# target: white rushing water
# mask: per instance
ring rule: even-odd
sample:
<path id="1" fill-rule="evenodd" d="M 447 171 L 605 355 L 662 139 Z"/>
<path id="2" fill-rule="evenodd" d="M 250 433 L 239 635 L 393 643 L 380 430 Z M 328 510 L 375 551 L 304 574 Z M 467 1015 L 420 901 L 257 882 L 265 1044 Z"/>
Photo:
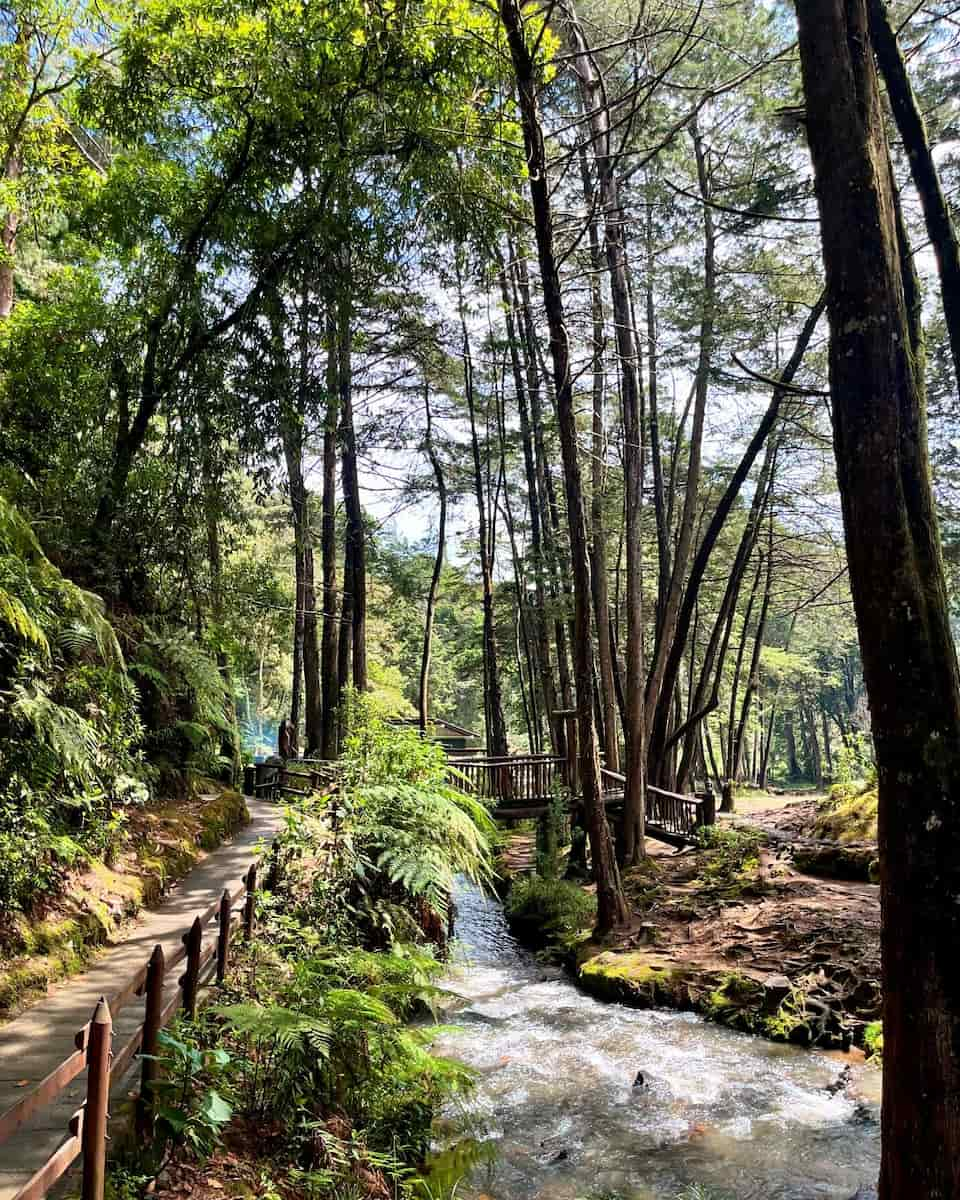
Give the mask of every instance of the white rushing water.
<path id="1" fill-rule="evenodd" d="M 436 1049 L 477 1069 L 481 1080 L 464 1113 L 450 1114 L 449 1145 L 468 1134 L 490 1151 L 456 1195 L 493 1200 L 586 1200 L 612 1195 L 630 1200 L 674 1200 L 694 1183 L 725 1200 L 847 1200 L 870 1196 L 879 1165 L 879 1072 L 862 1065 L 853 1067 L 851 1084 L 836 1096 L 827 1090 L 846 1065 L 841 1057 L 783 1046 L 726 1030 L 690 1014 L 638 1010 L 602 1003 L 580 993 L 559 971 L 541 966 L 509 936 L 499 903 L 466 886 L 458 893 L 457 954 L 446 985 L 461 997 L 446 1018 L 459 1026 L 439 1039 Z M 646 1087 L 633 1088 L 638 1070 L 644 1074 Z"/>

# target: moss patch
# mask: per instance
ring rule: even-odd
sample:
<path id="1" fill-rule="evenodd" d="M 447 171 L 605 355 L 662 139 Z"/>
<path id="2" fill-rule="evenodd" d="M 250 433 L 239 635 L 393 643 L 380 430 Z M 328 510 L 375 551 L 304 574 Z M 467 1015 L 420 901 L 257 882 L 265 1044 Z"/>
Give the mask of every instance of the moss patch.
<path id="1" fill-rule="evenodd" d="M 826 799 L 819 805 L 814 823 L 814 836 L 843 844 L 855 842 L 877 842 L 877 831 L 878 792 L 876 786 L 858 789 L 847 785 L 835 785 Z"/>
<path id="2" fill-rule="evenodd" d="M 689 1009 L 696 1006 L 690 973 L 685 969 L 665 962 L 643 952 L 621 953 L 610 951 L 597 952 L 597 947 L 587 943 L 578 954 L 577 980 L 587 992 L 601 999 L 623 1003 L 639 1008 L 662 1007 Z"/>
<path id="3" fill-rule="evenodd" d="M 847 1048 L 851 1038 L 838 1019 L 821 1003 L 808 999 L 801 990 L 784 981 L 784 987 L 770 988 L 762 979 L 737 971 L 716 971 L 678 963 L 658 955 L 641 952 L 618 953 L 587 944 L 580 948 L 574 970 L 578 984 L 588 993 L 606 1001 L 622 1003 L 637 1008 L 661 1007 L 694 1012 L 729 1028 L 766 1037 L 774 1041 L 831 1048 Z"/>
<path id="4" fill-rule="evenodd" d="M 218 788 L 192 802 L 144 811 L 131 820 L 129 839 L 112 867 L 94 859 L 66 880 L 63 895 L 48 899 L 43 909 L 29 916 L 17 915 L 7 920 L 0 942 L 0 1019 L 10 1017 L 52 984 L 85 968 L 97 948 L 107 943 L 130 917 L 160 901 L 170 884 L 185 875 L 205 853 L 213 849 L 250 819 L 244 799 L 239 793 Z"/>

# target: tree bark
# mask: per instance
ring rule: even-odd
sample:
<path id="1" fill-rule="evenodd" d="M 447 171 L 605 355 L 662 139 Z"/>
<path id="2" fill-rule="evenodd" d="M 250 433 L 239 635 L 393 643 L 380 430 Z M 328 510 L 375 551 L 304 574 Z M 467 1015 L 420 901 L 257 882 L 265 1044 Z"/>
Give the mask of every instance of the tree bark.
<path id="1" fill-rule="evenodd" d="M 870 32 L 877 60 L 897 126 L 909 161 L 912 178 L 921 202 L 927 232 L 935 253 L 940 280 L 942 300 L 955 372 L 955 381 L 960 387 L 960 248 L 927 135 L 923 118 L 884 0 L 868 0 Z"/>
<path id="2" fill-rule="evenodd" d="M 592 591 L 581 473 L 578 453 L 569 348 L 554 237 L 544 143 L 537 105 L 534 64 L 526 39 L 519 0 L 500 0 L 500 12 L 513 61 L 524 140 L 546 316 L 549 328 L 567 507 L 574 590 L 575 647 L 574 660 L 577 691 L 577 721 L 581 783 L 597 892 L 597 932 L 605 933 L 628 918 L 602 794 L 598 747 L 593 712 L 591 625 Z"/>
<path id="3" fill-rule="evenodd" d="M 343 588 L 350 593 L 349 614 L 351 620 L 350 647 L 353 686 L 359 692 L 367 689 L 366 631 L 366 542 L 359 488 L 356 439 L 353 408 L 352 369 L 352 315 L 349 297 L 345 295 L 340 299 L 338 317 L 338 357 L 342 483 L 346 516 L 346 535 L 345 562 L 349 562 L 349 576 L 345 567 Z M 341 669 L 340 678 L 341 687 L 345 686 L 346 678 Z M 341 642 L 345 632 L 341 628 Z"/>
<path id="4" fill-rule="evenodd" d="M 418 708 L 421 732 L 426 733 L 429 717 L 429 679 L 433 629 L 436 606 L 445 555 L 447 508 L 447 489 L 443 468 L 433 442 L 429 384 L 425 384 L 424 397 L 426 428 L 424 446 L 435 477 L 439 502 L 439 518 L 437 546 L 427 600 L 418 697 Z"/>
<path id="5" fill-rule="evenodd" d="M 603 266 L 596 220 L 590 218 L 588 231 L 592 270 L 590 279 L 592 322 L 592 441 L 590 518 L 591 522 L 591 567 L 593 584 L 604 754 L 606 766 L 615 772 L 620 770 L 618 720 L 609 621 L 609 597 L 604 519 L 604 462 L 606 447 L 604 412 L 605 398 L 604 346 L 605 342 L 603 301 L 599 276 Z M 592 205 L 592 189 L 585 147 L 581 144 L 579 151 L 585 203 Z"/>
<path id="6" fill-rule="evenodd" d="M 530 524 L 531 555 L 533 564 L 536 609 L 533 621 L 533 634 L 539 668 L 539 682 L 553 753 L 561 756 L 566 752 L 561 721 L 554 716 L 558 707 L 550 647 L 550 634 L 545 581 L 541 507 L 527 391 L 530 386 L 540 389 L 534 363 L 532 381 L 529 360 L 524 371 L 522 347 L 517 334 L 515 312 L 519 307 L 516 287 L 512 285 L 516 263 L 511 263 L 510 272 L 500 254 L 500 285 L 516 393 L 526 483 L 527 501 Z"/>
<path id="7" fill-rule="evenodd" d="M 648 725 L 658 716 L 661 721 L 672 699 L 673 682 L 667 678 L 667 663 L 678 642 L 677 631 L 685 576 L 692 551 L 694 524 L 699 497 L 704 421 L 713 355 L 716 300 L 716 236 L 711 205 L 711 181 L 705 153 L 695 120 L 691 126 L 703 212 L 704 234 L 704 268 L 698 362 L 694 384 L 693 420 L 689 445 L 686 484 L 670 581 L 664 605 L 663 619 L 658 628 L 651 670 L 646 689 L 646 708 Z"/>
<path id="8" fill-rule="evenodd" d="M 322 715 L 321 755 L 324 760 L 335 760 L 338 750 L 338 711 L 340 690 L 338 667 L 338 655 L 340 628 L 338 613 L 337 576 L 336 499 L 337 438 L 339 418 L 339 373 L 336 320 L 328 316 L 327 327 L 326 409 L 324 419 L 321 518 L 321 546 L 323 613 L 321 644 Z"/>
<path id="9" fill-rule="evenodd" d="M 566 5 L 566 25 L 584 108 L 589 117 L 600 204 L 604 217 L 604 249 L 610 281 L 611 302 L 619 367 L 624 429 L 625 530 L 627 563 L 626 704 L 625 738 L 627 754 L 626 791 L 620 841 L 623 862 L 633 864 L 644 855 L 644 799 L 646 758 L 643 667 L 641 511 L 642 503 L 642 387 L 638 363 L 639 357 L 630 295 L 623 216 L 610 131 L 610 119 L 603 79 L 571 2 Z M 591 239 L 596 237 L 591 220 Z"/>
<path id="10" fill-rule="evenodd" d="M 803 0 L 798 6 L 800 52 L 827 281 L 831 337 L 829 357 L 836 461 L 846 535 L 848 562 L 878 763 L 884 1048 L 880 1200 L 945 1200 L 960 1195 L 960 978 L 955 962 L 960 933 L 960 690 L 927 451 L 922 344 L 916 283 L 897 222 L 876 72 L 870 48 L 866 0 Z"/>
<path id="11" fill-rule="evenodd" d="M 462 343 L 462 361 L 465 393 L 470 427 L 474 490 L 478 513 L 478 530 L 482 588 L 486 739 L 488 755 L 503 756 L 508 753 L 507 732 L 503 709 L 499 654 L 496 637 L 493 567 L 494 549 L 487 509 L 487 501 L 477 419 L 472 348 L 467 317 L 459 248 L 456 252 L 456 272 Z"/>

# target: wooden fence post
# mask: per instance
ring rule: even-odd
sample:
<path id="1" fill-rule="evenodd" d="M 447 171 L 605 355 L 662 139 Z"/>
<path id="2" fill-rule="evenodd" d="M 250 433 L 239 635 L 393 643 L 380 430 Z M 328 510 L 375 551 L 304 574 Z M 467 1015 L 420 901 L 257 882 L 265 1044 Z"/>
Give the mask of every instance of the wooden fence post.
<path id="1" fill-rule="evenodd" d="M 219 924 L 217 946 L 216 979 L 218 985 L 222 985 L 225 979 L 229 954 L 229 946 L 232 916 L 232 902 L 229 889 L 224 889 L 221 899 L 219 911 Z"/>
<path id="2" fill-rule="evenodd" d="M 141 1047 L 141 1077 L 140 1090 L 137 1102 L 135 1126 L 138 1134 L 146 1140 L 152 1139 L 154 1127 L 154 1083 L 158 1074 L 156 1058 L 159 1047 L 158 1037 L 161 1027 L 165 973 L 165 958 L 162 947 L 157 944 L 148 965 L 146 980 L 145 1014 Z"/>
<path id="3" fill-rule="evenodd" d="M 706 826 L 712 825 L 716 823 L 716 797 L 711 787 L 708 786 L 704 794 L 702 812 L 702 823 Z"/>
<path id="4" fill-rule="evenodd" d="M 257 885 L 257 867 L 255 862 L 249 869 L 246 876 L 246 893 L 244 909 L 244 936 L 248 941 L 252 938 L 254 929 L 255 912 Z"/>
<path id="5" fill-rule="evenodd" d="M 87 1053 L 87 1089 L 82 1131 L 83 1168 L 82 1173 L 82 1200 L 104 1200 L 106 1165 L 106 1150 L 112 1032 L 112 1018 L 107 1000 L 102 996 L 92 1017 Z"/>
<path id="6" fill-rule="evenodd" d="M 189 1018 L 193 1019 L 196 1015 L 199 978 L 200 959 L 202 948 L 202 925 L 198 915 L 189 931 L 182 939 L 186 947 L 186 970 L 180 981 L 183 993 L 183 1008 Z"/>

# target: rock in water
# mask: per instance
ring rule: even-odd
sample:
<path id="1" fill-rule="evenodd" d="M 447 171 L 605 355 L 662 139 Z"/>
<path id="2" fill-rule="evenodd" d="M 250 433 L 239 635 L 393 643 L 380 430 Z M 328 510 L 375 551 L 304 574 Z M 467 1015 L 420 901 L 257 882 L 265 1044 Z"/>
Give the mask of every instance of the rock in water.
<path id="1" fill-rule="evenodd" d="M 632 1087 L 637 1090 L 645 1088 L 646 1084 L 644 1073 L 641 1071 L 637 1071 Z"/>

